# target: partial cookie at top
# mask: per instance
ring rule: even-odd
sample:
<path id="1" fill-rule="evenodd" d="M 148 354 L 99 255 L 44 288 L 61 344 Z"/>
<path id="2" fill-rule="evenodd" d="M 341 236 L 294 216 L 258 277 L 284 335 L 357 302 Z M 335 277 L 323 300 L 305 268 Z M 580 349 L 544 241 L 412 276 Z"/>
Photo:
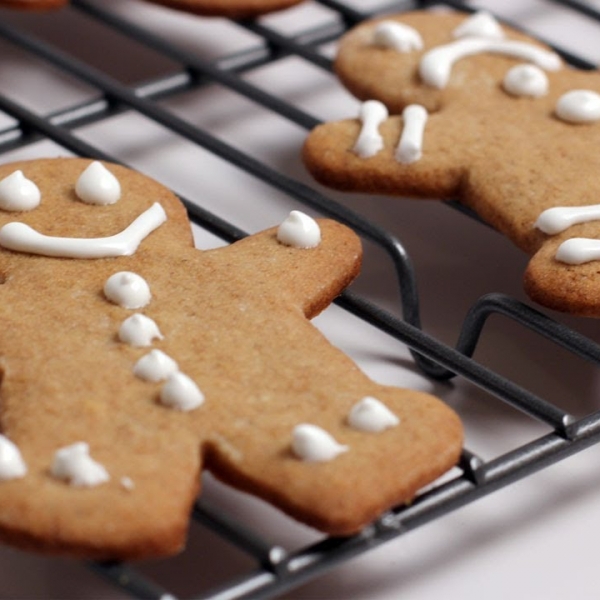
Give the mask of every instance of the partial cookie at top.
<path id="1" fill-rule="evenodd" d="M 323 184 L 343 190 L 422 198 L 456 199 L 474 210 L 481 218 L 511 239 L 517 246 L 533 256 L 525 275 L 526 292 L 535 300 L 551 308 L 587 316 L 600 316 L 600 279 L 596 276 L 598 252 L 595 248 L 600 232 L 597 217 L 582 219 L 580 215 L 600 199 L 600 155 L 596 152 L 600 139 L 600 77 L 597 71 L 581 71 L 564 64 L 551 48 L 507 26 L 502 26 L 485 12 L 470 16 L 458 13 L 417 11 L 364 22 L 341 39 L 335 65 L 341 82 L 363 102 L 360 117 L 321 125 L 310 133 L 303 150 L 304 163 L 315 178 Z M 545 210 L 563 206 L 570 216 L 563 231 L 542 229 L 538 220 Z M 574 259 L 561 245 L 570 238 L 592 239 L 568 243 L 584 250 Z"/>
<path id="2" fill-rule="evenodd" d="M 6 8 L 30 11 L 40 11 L 60 8 L 66 6 L 69 2 L 69 0 L 0 0 L 0 8 Z"/>
<path id="3" fill-rule="evenodd" d="M 203 16 L 219 16 L 231 18 L 249 18 L 285 9 L 304 1 L 302 0 L 143 0 L 151 3 L 163 5 L 170 8 Z M 44 10 L 58 8 L 68 5 L 69 0 L 0 0 L 0 7 L 13 8 L 23 10 Z"/>
<path id="4" fill-rule="evenodd" d="M 81 159 L 43 159 L 0 166 L 0 365 L 2 369 L 0 404 L 0 539 L 25 549 L 87 557 L 131 559 L 172 554 L 183 549 L 192 505 L 200 489 L 200 473 L 205 468 L 228 484 L 261 497 L 302 522 L 331 534 L 354 534 L 392 506 L 412 500 L 420 489 L 456 464 L 461 452 L 462 428 L 458 416 L 441 401 L 426 393 L 381 385 L 372 381 L 346 356 L 328 342 L 308 320 L 323 310 L 359 273 L 362 251 L 358 236 L 339 223 L 294 212 L 281 224 L 224 248 L 202 251 L 195 248 L 185 208 L 169 190 L 145 176 L 117 165 Z"/>
<path id="5" fill-rule="evenodd" d="M 302 0 L 144 0 L 152 3 L 159 4 L 175 9 L 205 16 L 220 16 L 232 18 L 247 18 L 269 13 L 285 9 L 304 1 Z"/>

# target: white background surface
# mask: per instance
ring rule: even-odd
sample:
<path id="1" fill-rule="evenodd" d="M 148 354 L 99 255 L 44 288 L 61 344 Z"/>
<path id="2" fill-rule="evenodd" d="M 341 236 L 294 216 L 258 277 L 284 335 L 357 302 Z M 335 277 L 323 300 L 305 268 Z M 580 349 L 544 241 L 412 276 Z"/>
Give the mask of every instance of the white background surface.
<path id="1" fill-rule="evenodd" d="M 412 599 L 598 598 L 596 579 L 600 538 L 600 447 L 594 447 L 357 558 L 287 595 L 291 598 Z M 484 293 L 501 292 L 526 301 L 521 289 L 521 276 L 528 259 L 497 234 L 439 204 L 323 192 L 389 229 L 402 241 L 415 263 L 422 303 L 423 329 L 453 346 L 468 308 Z M 250 233 L 276 224 L 296 205 L 288 198 L 139 115 L 125 113 L 79 131 L 79 135 L 128 164 L 151 175 Z M 405 347 L 334 307 L 315 320 L 332 341 L 354 357 L 370 376 L 384 383 L 427 390 L 445 399 L 459 412 L 465 423 L 468 448 L 488 460 L 549 431 L 459 378 L 447 384 L 433 383 L 418 373 Z M 600 409 L 599 370 L 498 316 L 488 322 L 475 359 L 578 417 Z M 218 86 L 209 85 L 160 104 L 293 178 L 314 185 L 302 167 L 299 154 L 305 130 Z M 0 19 L 32 32 L 125 83 L 136 83 L 179 70 L 178 66 L 69 9 L 46 15 L 22 15 L 0 10 Z M 43 558 L 0 547 L 0 598 L 127 598 L 76 561 Z M 181 598 L 196 596 L 252 568 L 252 561 L 211 534 L 193 524 L 188 549 L 180 558 L 143 564 L 140 569 Z M 132 0 L 102 3 L 208 60 L 262 44 L 260 40 L 242 28 L 225 20 L 196 18 Z M 322 120 L 352 117 L 359 106 L 330 75 L 295 58 L 285 58 L 245 75 L 249 81 Z M 95 92 L 8 44 L 0 43 L 0 91 L 42 115 L 95 96 Z M 600 60 L 600 26 L 546 1 L 486 2 L 493 10 L 595 63 Z M 291 551 L 319 537 L 258 501 L 220 486 L 207 477 L 204 493 L 209 502 L 222 505 L 274 542 Z M 399 312 L 395 277 L 387 258 L 366 243 L 365 267 L 354 289 L 394 313 Z M 324 8 L 311 1 L 263 21 L 290 35 L 307 24 L 326 22 L 334 17 Z M 2 160 L 67 153 L 44 141 L 1 156 Z M 552 314 L 591 338 L 600 341 L 600 323 Z M 195 231 L 198 246 L 206 249 L 222 242 L 199 229 Z M 355 0 L 354 6 L 377 5 L 373 2 Z"/>

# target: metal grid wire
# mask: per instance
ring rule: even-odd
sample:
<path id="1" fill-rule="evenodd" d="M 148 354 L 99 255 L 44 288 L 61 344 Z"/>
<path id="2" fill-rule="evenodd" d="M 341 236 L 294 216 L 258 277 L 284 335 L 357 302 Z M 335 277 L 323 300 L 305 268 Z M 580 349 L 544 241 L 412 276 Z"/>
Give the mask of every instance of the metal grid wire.
<path id="1" fill-rule="evenodd" d="M 265 598 L 279 595 L 354 557 L 435 519 L 600 441 L 600 412 L 577 418 L 472 359 L 489 316 L 499 315 L 596 365 L 600 363 L 600 347 L 589 339 L 515 299 L 501 294 L 488 294 L 474 304 L 463 323 L 456 347 L 451 347 L 421 330 L 420 305 L 411 258 L 395 236 L 312 188 L 290 178 L 163 108 L 158 100 L 174 97 L 191 89 L 215 82 L 308 131 L 319 121 L 302 110 L 254 86 L 242 75 L 284 57 L 293 56 L 329 72 L 332 61 L 317 49 L 333 41 L 358 22 L 379 13 L 424 6 L 429 3 L 386 2 L 378 10 L 360 11 L 339 0 L 321 0 L 317 2 L 340 16 L 333 24 L 287 36 L 255 19 L 237 23 L 265 41 L 258 49 L 207 61 L 87 0 L 72 0 L 74 9 L 134 40 L 180 65 L 178 73 L 134 87 L 124 85 L 85 62 L 11 25 L 0 23 L 0 38 L 96 90 L 95 98 L 42 117 L 0 93 L 0 110 L 15 121 L 0 130 L 0 155 L 47 138 L 75 154 L 120 162 L 76 135 L 76 128 L 100 122 L 126 110 L 136 112 L 232 164 L 294 200 L 346 224 L 388 253 L 393 263 L 402 305 L 401 319 L 355 293 L 345 292 L 337 305 L 408 346 L 420 370 L 435 381 L 460 376 L 552 429 L 550 433 L 487 461 L 465 448 L 456 476 L 429 489 L 410 506 L 394 508 L 360 534 L 349 538 L 329 538 L 291 553 L 269 543 L 234 517 L 200 499 L 194 507 L 193 519 L 254 558 L 255 568 L 202 597 L 211 598 Z M 93 563 L 89 567 L 135 597 L 158 599 L 170 593 L 126 563 Z M 182 198 L 194 223 L 229 243 L 241 238 L 246 233 L 187 198 Z M 560 3 L 590 19 L 600 20 L 598 12 L 578 2 Z M 566 60 L 580 68 L 592 68 L 585 59 L 558 49 Z M 469 11 L 461 2 L 445 2 L 447 6 Z"/>

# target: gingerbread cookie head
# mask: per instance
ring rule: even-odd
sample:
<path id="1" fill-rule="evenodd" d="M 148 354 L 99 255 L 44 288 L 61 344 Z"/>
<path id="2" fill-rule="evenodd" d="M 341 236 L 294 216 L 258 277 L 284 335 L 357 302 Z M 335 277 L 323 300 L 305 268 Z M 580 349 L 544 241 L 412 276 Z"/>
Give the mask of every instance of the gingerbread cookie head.
<path id="1" fill-rule="evenodd" d="M 421 11 L 365 22 L 348 33 L 341 41 L 335 67 L 342 82 L 363 102 L 359 118 L 320 126 L 310 134 L 303 152 L 306 166 L 320 182 L 340 189 L 403 196 L 457 199 L 533 256 L 525 277 L 526 289 L 532 298 L 552 308 L 581 315 L 600 316 L 600 278 L 595 275 L 598 257 L 595 239 L 600 237 L 600 227 L 590 206 L 600 201 L 600 155 L 595 151 L 600 141 L 600 75 L 568 67 L 551 49 L 533 39 L 499 23 L 488 13 L 465 14 Z M 564 227 L 544 227 L 546 209 L 562 207 Z M 562 247 L 568 238 L 584 238 Z"/>
<path id="2" fill-rule="evenodd" d="M 264 498 L 300 520 L 331 533 L 353 533 L 393 504 L 411 499 L 419 488 L 452 466 L 460 454 L 462 432 L 456 414 L 428 394 L 381 386 L 369 380 L 348 358 L 331 346 L 307 320 L 325 308 L 359 272 L 361 250 L 358 238 L 346 226 L 294 212 L 281 225 L 224 248 L 202 251 L 194 248 L 185 209 L 171 192 L 147 177 L 119 166 L 80 159 L 48 159 L 0 166 L 0 364 L 2 369 L 0 414 L 0 538 L 25 548 L 95 557 L 139 558 L 177 552 L 184 542 L 191 505 L 199 490 L 201 469 L 207 469 L 226 482 Z"/>

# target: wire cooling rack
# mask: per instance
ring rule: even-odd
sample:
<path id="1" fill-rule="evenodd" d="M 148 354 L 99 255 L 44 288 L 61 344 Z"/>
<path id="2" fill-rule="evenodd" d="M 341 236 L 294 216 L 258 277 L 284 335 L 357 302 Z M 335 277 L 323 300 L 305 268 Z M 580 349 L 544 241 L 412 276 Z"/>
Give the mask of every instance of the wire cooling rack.
<path id="1" fill-rule="evenodd" d="M 336 301 L 339 308 L 408 348 L 416 369 L 428 380 L 442 383 L 459 377 L 543 425 L 545 434 L 511 447 L 489 460 L 465 447 L 458 469 L 423 493 L 409 506 L 392 509 L 360 534 L 349 538 L 319 538 L 291 551 L 271 541 L 227 509 L 201 497 L 193 509 L 193 526 L 207 529 L 250 558 L 249 568 L 197 595 L 204 598 L 264 598 L 278 596 L 366 552 L 599 442 L 600 438 L 600 412 L 591 409 L 577 416 L 472 358 L 485 339 L 489 317 L 499 317 L 518 330 L 560 347 L 569 355 L 597 366 L 600 361 L 600 346 L 558 316 L 545 314 L 522 300 L 503 293 L 486 293 L 473 303 L 459 328 L 458 341 L 450 344 L 422 328 L 421 304 L 412 257 L 396 234 L 370 219 L 339 197 L 276 168 L 255 154 L 211 133 L 211 128 L 178 116 L 169 103 L 184 102 L 191 90 L 218 88 L 244 98 L 261 110 L 274 114 L 286 126 L 305 133 L 321 121 L 301 105 L 253 83 L 252 73 L 284 60 L 292 60 L 331 77 L 331 48 L 339 36 L 361 20 L 390 11 L 402 11 L 429 3 L 323 0 L 308 3 L 320 17 L 300 30 L 284 31 L 275 17 L 235 22 L 236 30 L 245 41 L 242 48 L 208 57 L 119 13 L 117 3 L 76 0 L 59 15 L 16 15 L 7 11 L 0 25 L 0 38 L 6 51 L 0 57 L 0 66 L 9 52 L 18 54 L 19 69 L 27 70 L 30 64 L 44 63 L 51 78 L 64 79 L 73 90 L 73 101 L 53 109 L 51 96 L 25 102 L 5 89 L 0 94 L 0 158 L 9 159 L 23 151 L 49 144 L 65 152 L 123 163 L 123 159 L 104 148 L 109 145 L 89 134 L 126 113 L 140 119 L 140 127 L 160 127 L 255 180 L 276 196 L 314 212 L 334 218 L 354 228 L 368 244 L 387 256 L 400 307 L 382 306 L 367 293 L 348 291 Z M 123 37 L 156 57 L 156 62 L 169 66 L 166 73 L 155 74 L 152 68 L 128 81 L 127 75 L 107 73 L 85 54 L 66 49 L 52 37 L 53 23 L 65 19 L 75 40 L 80 22 L 101 32 L 109 54 L 113 37 Z M 122 592 L 138 598 L 158 599 L 176 595 L 134 564 L 94 563 L 88 566 Z M 202 198 L 180 195 L 196 228 L 228 244 L 247 234 L 224 209 L 223 214 L 203 205 Z M 564 2 L 560 5 L 586 19 L 600 21 L 599 12 L 580 2 Z M 557 51 L 578 68 L 593 68 L 589 59 L 559 47 Z M 473 9 L 458 2 L 445 2 L 445 6 L 466 10 Z M 451 202 L 464 219 L 476 218 Z"/>

